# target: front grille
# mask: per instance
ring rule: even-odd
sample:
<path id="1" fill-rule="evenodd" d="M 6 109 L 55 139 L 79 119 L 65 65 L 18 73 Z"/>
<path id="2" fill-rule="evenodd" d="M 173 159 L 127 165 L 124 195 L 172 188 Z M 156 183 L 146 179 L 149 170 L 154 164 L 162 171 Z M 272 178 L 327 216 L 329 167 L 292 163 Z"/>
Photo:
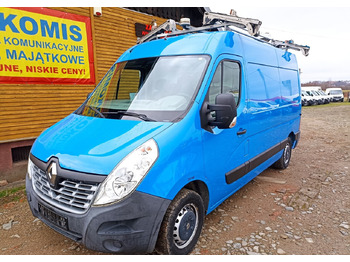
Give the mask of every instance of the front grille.
<path id="1" fill-rule="evenodd" d="M 65 179 L 59 182 L 57 190 L 51 187 L 48 180 L 46 176 L 46 172 L 34 165 L 34 172 L 32 180 L 34 190 L 41 198 L 56 207 L 66 211 L 78 214 L 81 214 L 87 211 L 91 204 L 95 194 L 98 188 L 99 183 L 93 183 L 70 180 L 71 179 Z"/>

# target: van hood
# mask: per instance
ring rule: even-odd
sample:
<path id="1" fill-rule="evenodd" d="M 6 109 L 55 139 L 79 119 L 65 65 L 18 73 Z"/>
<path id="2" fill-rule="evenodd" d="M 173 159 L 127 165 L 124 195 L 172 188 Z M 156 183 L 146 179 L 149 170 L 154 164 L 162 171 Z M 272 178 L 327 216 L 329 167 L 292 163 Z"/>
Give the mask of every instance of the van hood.
<path id="1" fill-rule="evenodd" d="M 35 157 L 45 162 L 49 161 L 51 157 L 58 157 L 61 168 L 87 173 L 103 175 L 108 175 L 119 162 L 129 153 L 137 147 L 169 127 L 172 123 L 109 119 L 97 118 L 72 114 L 67 117 L 43 132 L 37 139 L 33 145 L 31 152 Z"/>

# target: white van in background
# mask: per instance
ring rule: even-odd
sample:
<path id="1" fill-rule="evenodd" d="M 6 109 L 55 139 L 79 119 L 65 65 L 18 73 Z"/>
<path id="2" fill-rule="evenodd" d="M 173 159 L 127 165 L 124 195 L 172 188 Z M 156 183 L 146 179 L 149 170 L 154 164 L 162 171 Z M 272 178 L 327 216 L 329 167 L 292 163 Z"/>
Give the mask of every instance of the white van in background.
<path id="1" fill-rule="evenodd" d="M 332 97 L 332 101 L 335 102 L 341 101 L 342 103 L 344 100 L 344 96 L 341 88 L 327 88 L 325 92 L 327 95 L 331 95 Z"/>
<path id="2" fill-rule="evenodd" d="M 315 92 L 319 94 L 321 97 L 323 101 L 323 104 L 327 104 L 331 102 L 332 99 L 330 95 L 324 94 L 326 93 L 322 90 L 316 90 Z"/>
<path id="3" fill-rule="evenodd" d="M 317 103 L 314 98 L 310 95 L 304 90 L 301 91 L 302 101 L 302 106 L 305 106 L 316 105 Z"/>
<path id="4" fill-rule="evenodd" d="M 306 87 L 301 87 L 301 90 L 305 92 L 309 95 L 314 98 L 318 105 L 319 104 L 326 104 L 333 101 L 333 96 L 326 93 L 322 90 L 321 86 L 304 86 Z"/>

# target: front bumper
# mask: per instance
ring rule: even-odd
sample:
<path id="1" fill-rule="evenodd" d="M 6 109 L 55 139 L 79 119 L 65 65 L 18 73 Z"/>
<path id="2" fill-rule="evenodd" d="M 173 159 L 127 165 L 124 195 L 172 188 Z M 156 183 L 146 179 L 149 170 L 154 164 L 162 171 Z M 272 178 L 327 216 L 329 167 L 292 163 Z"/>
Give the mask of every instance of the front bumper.
<path id="1" fill-rule="evenodd" d="M 343 100 L 343 98 L 339 96 L 340 97 L 333 97 L 333 102 L 338 102 Z"/>
<path id="2" fill-rule="evenodd" d="M 26 178 L 26 189 L 29 206 L 34 216 L 39 218 L 47 225 L 58 232 L 75 241 L 81 243 L 90 249 L 103 252 L 129 254 L 142 254 L 152 252 L 155 246 L 159 230 L 163 217 L 170 202 L 169 200 L 136 191 L 126 199 L 115 204 L 101 207 L 91 207 L 83 214 L 74 214 L 57 208 L 41 199 L 34 191 L 32 184 L 27 175 Z M 39 205 L 44 207 L 54 214 L 66 219 L 66 223 L 65 228 L 58 226 L 39 211 Z"/>

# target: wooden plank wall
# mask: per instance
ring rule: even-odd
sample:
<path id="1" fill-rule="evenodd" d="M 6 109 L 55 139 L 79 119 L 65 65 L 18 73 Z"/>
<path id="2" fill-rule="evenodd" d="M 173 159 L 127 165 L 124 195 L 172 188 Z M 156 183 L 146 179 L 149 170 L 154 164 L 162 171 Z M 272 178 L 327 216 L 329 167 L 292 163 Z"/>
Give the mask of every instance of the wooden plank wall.
<path id="1" fill-rule="evenodd" d="M 0 143 L 29 139 L 38 136 L 43 130 L 52 125 L 78 108 L 85 99 L 87 94 L 94 89 L 94 85 L 52 85 L 0 84 Z M 94 17 L 92 13 L 92 8 L 86 7 L 72 7 L 68 8 L 64 7 L 58 8 L 51 8 L 64 12 L 87 16 L 91 17 L 92 29 L 94 36 L 94 43 L 96 75 L 97 84 L 110 67 L 125 50 L 136 44 L 135 28 L 133 24 L 137 23 L 150 24 L 152 19 L 156 19 L 159 26 L 165 19 L 156 17 L 121 8 L 113 7 L 114 8 L 102 7 L 102 17 Z"/>

